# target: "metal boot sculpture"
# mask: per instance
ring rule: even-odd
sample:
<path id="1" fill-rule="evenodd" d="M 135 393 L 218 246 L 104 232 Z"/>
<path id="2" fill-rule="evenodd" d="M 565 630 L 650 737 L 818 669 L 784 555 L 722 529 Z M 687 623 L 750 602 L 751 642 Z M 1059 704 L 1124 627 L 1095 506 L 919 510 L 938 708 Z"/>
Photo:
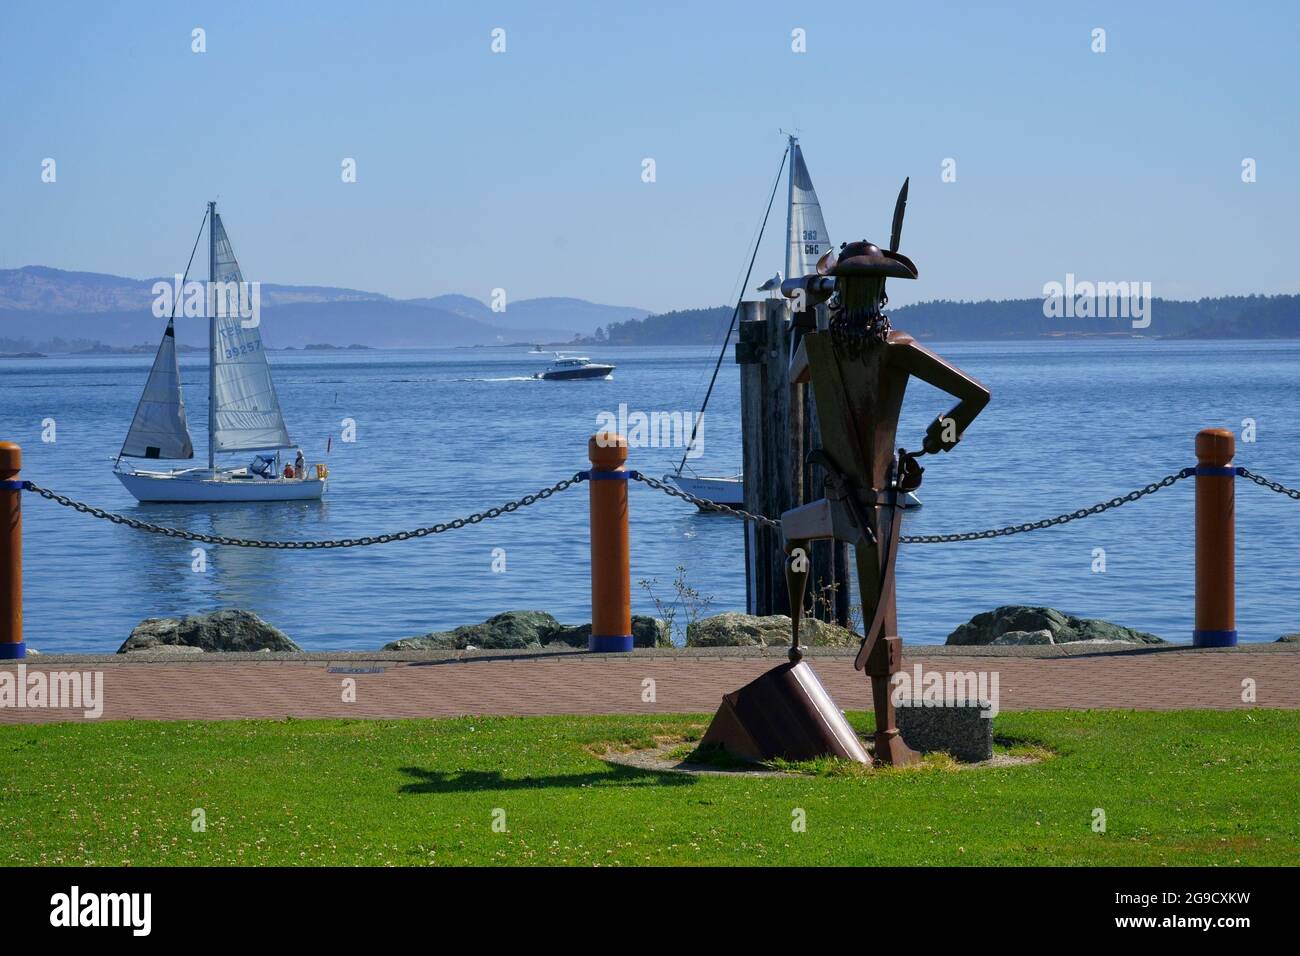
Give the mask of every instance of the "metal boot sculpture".
<path id="1" fill-rule="evenodd" d="M 884 311 L 886 278 L 916 279 L 915 265 L 898 251 L 908 187 L 905 181 L 897 201 L 888 251 L 864 240 L 847 244 L 820 259 L 816 275 L 786 280 L 781 289 L 795 301 L 795 326 L 804 332 L 791 361 L 791 382 L 812 382 L 824 447 L 810 454 L 809 461 L 825 469 L 826 498 L 786 512 L 781 518 L 787 554 L 805 554 L 809 540 L 832 538 L 855 546 L 856 571 L 866 631 L 854 666 L 870 676 L 876 723 L 874 755 L 882 764 L 905 765 L 920 759 L 898 735 L 891 693 L 891 676 L 901 668 L 894 577 L 901 527 L 900 498 L 920 485 L 922 472 L 917 456 L 951 450 L 990 398 L 985 387 L 902 332 L 892 329 Z M 914 376 L 957 397 L 958 403 L 928 426 L 918 453 L 894 447 L 898 420 L 909 376 Z M 803 578 L 790 573 L 791 605 L 803 603 Z M 819 328 L 813 307 L 827 301 L 826 326 Z"/>

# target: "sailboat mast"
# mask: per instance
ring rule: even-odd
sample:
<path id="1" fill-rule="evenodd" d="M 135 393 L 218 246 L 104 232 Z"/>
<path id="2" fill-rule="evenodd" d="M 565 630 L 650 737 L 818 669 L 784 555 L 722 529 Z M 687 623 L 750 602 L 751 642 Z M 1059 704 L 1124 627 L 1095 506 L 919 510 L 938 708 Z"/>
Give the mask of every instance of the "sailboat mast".
<path id="1" fill-rule="evenodd" d="M 217 339 L 214 294 L 216 245 L 215 240 L 215 202 L 208 202 L 209 242 L 208 274 L 209 282 L 205 301 L 209 315 L 209 384 L 208 407 L 208 468 L 215 476 L 215 404 L 216 384 L 215 379 Z"/>
<path id="2" fill-rule="evenodd" d="M 797 237 L 793 235 L 793 225 L 794 198 L 793 193 L 796 151 L 798 147 L 798 139 L 792 134 L 788 134 L 788 152 L 790 159 L 790 164 L 788 172 L 788 188 L 786 238 L 786 279 L 799 278 L 795 274 L 798 260 L 795 253 Z"/>

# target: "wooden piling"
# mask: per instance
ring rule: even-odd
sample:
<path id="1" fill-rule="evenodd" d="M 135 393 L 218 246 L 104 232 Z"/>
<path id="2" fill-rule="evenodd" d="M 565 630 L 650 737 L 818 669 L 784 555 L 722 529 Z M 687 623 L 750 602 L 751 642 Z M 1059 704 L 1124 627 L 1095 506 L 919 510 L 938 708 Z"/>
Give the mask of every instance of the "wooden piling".
<path id="1" fill-rule="evenodd" d="M 798 340 L 793 337 L 790 305 L 784 300 L 743 302 L 735 360 L 741 365 L 741 409 L 745 483 L 745 510 L 774 517 L 794 507 L 824 497 L 824 478 L 819 469 L 806 467 L 807 453 L 821 446 L 818 420 L 811 388 L 789 382 L 789 360 Z M 748 613 L 760 615 L 789 614 L 790 608 L 784 577 L 785 556 L 779 531 L 745 526 L 746 599 Z M 811 615 L 847 624 L 851 590 L 847 545 L 833 541 L 816 541 L 809 547 Z"/>
<path id="2" fill-rule="evenodd" d="M 1193 633 L 1193 645 L 1197 647 L 1236 646 L 1238 639 L 1235 622 L 1235 468 L 1231 465 L 1235 450 L 1234 433 L 1225 429 L 1203 429 L 1196 435 L 1195 450 L 1197 455 L 1195 506 L 1195 629 Z"/>
<path id="3" fill-rule="evenodd" d="M 598 652 L 632 651 L 634 642 L 632 633 L 630 593 L 630 548 L 628 524 L 628 473 L 624 467 L 628 452 L 625 436 L 601 431 L 588 440 L 588 455 L 593 467 L 588 474 L 590 510 L 591 576 L 592 598 L 592 629 L 588 644 L 589 651 Z"/>
<path id="4" fill-rule="evenodd" d="M 810 615 L 843 626 L 848 624 L 852 582 L 849 573 L 851 563 L 848 544 L 830 539 L 810 542 L 811 573 L 809 591 Z M 825 475 L 821 469 L 807 467 L 806 462 L 807 452 L 821 447 L 820 424 L 812 389 L 805 384 L 792 384 L 793 402 L 801 403 L 804 410 L 801 429 L 797 430 L 797 460 L 792 463 L 797 475 L 795 486 L 798 506 L 825 498 Z M 824 327 L 826 304 L 817 305 L 818 327 Z M 797 348 L 800 335 L 796 334 L 792 341 L 792 351 Z"/>
<path id="5" fill-rule="evenodd" d="M 2 440 L 0 444 L 0 602 L 0 659 L 19 659 L 27 656 L 23 637 L 22 600 L 22 531 L 20 471 L 21 467 L 21 448 L 16 444 Z"/>
<path id="6" fill-rule="evenodd" d="M 743 303 L 735 360 L 741 365 L 741 405 L 745 510 L 775 518 L 796 503 L 792 422 L 802 422 L 802 415 L 792 415 L 792 394 L 787 377 L 790 353 L 790 311 L 785 299 Z M 783 540 L 778 530 L 747 525 L 747 609 L 752 615 L 789 614 L 789 600 L 785 582 Z"/>

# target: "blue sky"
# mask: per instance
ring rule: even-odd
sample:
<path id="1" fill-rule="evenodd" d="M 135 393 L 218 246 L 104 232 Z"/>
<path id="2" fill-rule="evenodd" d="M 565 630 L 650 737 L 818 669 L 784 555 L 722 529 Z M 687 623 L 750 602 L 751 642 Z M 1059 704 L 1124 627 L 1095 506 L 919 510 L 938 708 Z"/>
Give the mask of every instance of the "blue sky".
<path id="1" fill-rule="evenodd" d="M 1300 204 L 1297 37 L 1300 5 L 1289 3 L 990 3 L 801 4 L 785 3 L 44 3 L 8 2 L 0 15 L 0 267 L 35 264 L 144 277 L 182 270 L 207 199 L 216 197 L 249 280 L 347 286 L 407 297 L 459 291 L 486 299 L 499 286 L 513 299 L 562 294 L 658 310 L 723 303 L 732 297 L 784 145 L 779 128 L 798 127 L 833 240 L 887 238 L 893 198 L 905 174 L 913 178 L 903 249 L 919 264 L 920 282 L 890 285 L 895 305 L 922 299 L 1030 297 L 1071 271 L 1081 279 L 1151 281 L 1154 295 L 1180 299 L 1231 293 L 1300 291 L 1295 249 Z M 781 266 L 782 187 L 752 284 Z M 190 52 L 193 28 L 206 30 L 207 53 Z M 41 182 L 41 161 L 57 160 L 57 183 Z M 341 161 L 356 159 L 357 183 L 341 182 Z M 791 52 L 791 30 L 806 30 L 807 53 Z M 506 53 L 489 50 L 494 27 L 506 30 Z M 1258 181 L 1242 183 L 1241 161 L 1256 160 Z M 641 182 L 643 158 L 656 160 L 656 182 Z M 956 159 L 956 182 L 940 182 L 944 159 Z M 1095 27 L 1106 29 L 1106 53 L 1091 52 Z"/>

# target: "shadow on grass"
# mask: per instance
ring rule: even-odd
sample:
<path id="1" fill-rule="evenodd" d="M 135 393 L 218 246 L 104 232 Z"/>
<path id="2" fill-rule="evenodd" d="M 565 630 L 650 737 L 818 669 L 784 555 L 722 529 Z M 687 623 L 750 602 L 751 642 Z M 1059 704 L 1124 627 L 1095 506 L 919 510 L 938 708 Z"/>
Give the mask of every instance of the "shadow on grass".
<path id="1" fill-rule="evenodd" d="M 1040 761 L 1044 761 L 1065 755 L 1061 751 L 1047 744 L 1044 740 L 1031 736 L 1020 736 L 994 732 L 993 741 L 996 757 L 999 751 L 1003 754 L 1015 756 L 1030 756 Z"/>
<path id="2" fill-rule="evenodd" d="M 510 778 L 504 777 L 500 771 L 438 771 L 415 767 L 403 767 L 398 770 L 415 781 L 399 788 L 399 793 L 432 794 L 555 788 L 577 788 L 597 786 L 625 786 L 629 785 L 686 786 L 693 785 L 696 781 L 688 775 L 640 768 L 618 764 L 613 764 L 598 771 L 582 773 Z"/>

